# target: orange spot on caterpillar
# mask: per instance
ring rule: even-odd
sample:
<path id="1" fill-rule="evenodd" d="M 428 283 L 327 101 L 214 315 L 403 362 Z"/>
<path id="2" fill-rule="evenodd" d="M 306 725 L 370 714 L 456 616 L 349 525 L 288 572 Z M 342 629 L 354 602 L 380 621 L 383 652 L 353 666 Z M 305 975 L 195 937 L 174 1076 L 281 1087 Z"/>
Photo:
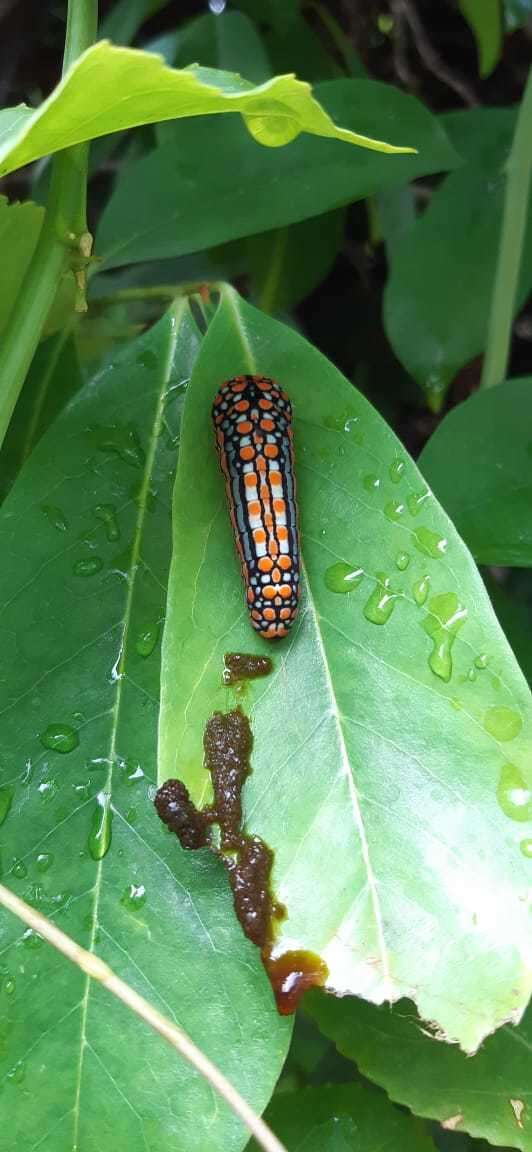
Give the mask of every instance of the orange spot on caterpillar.
<path id="1" fill-rule="evenodd" d="M 250 516 L 260 516 L 261 512 L 261 506 L 259 500 L 252 500 L 248 502 L 248 511 Z"/>
<path id="2" fill-rule="evenodd" d="M 253 530 L 253 538 L 256 543 L 264 543 L 266 539 L 266 534 L 263 528 L 258 528 Z"/>
<path id="3" fill-rule="evenodd" d="M 275 609 L 272 607 L 265 607 L 262 614 L 264 619 L 267 621 L 274 621 L 276 617 Z"/>
<path id="4" fill-rule="evenodd" d="M 281 514 L 285 512 L 285 501 L 282 499 L 274 499 L 273 505 L 275 512 Z"/>
<path id="5" fill-rule="evenodd" d="M 272 585 L 266 585 L 262 590 L 262 594 L 264 598 L 270 600 L 274 598 L 277 593 L 277 589 Z"/>
<path id="6" fill-rule="evenodd" d="M 234 405 L 234 409 L 239 412 L 244 412 L 248 410 L 250 405 L 249 406 L 249 401 L 245 400 L 246 399 L 241 399 Z"/>
<path id="7" fill-rule="evenodd" d="M 250 472 L 245 474 L 244 481 L 245 486 L 250 488 L 256 486 L 257 482 L 257 476 L 255 472 Z"/>
<path id="8" fill-rule="evenodd" d="M 277 590 L 280 596 L 284 599 L 290 598 L 292 594 L 292 590 L 289 584 L 285 584 L 280 586 Z"/>
<path id="9" fill-rule="evenodd" d="M 290 618 L 292 614 L 290 609 L 288 607 L 284 607 L 280 609 L 279 615 L 281 619 L 285 620 Z"/>
<path id="10" fill-rule="evenodd" d="M 275 427 L 274 421 L 270 419 L 264 418 L 260 420 L 260 426 L 264 431 L 269 432 L 273 432 Z"/>
<path id="11" fill-rule="evenodd" d="M 258 402 L 258 406 L 263 410 L 270 410 L 273 406 L 271 401 L 265 398 L 261 398 Z"/>
<path id="12" fill-rule="evenodd" d="M 247 420 L 239 422 L 236 426 L 236 430 L 239 434 L 243 435 L 251 432 L 253 426 L 251 422 Z"/>
<path id="13" fill-rule="evenodd" d="M 290 569 L 292 565 L 292 562 L 290 557 L 285 554 L 280 556 L 278 560 L 278 564 L 281 569 L 286 570 Z"/>
<path id="14" fill-rule="evenodd" d="M 245 446 L 241 448 L 239 454 L 241 459 L 245 461 L 249 461 L 253 459 L 255 454 L 254 449 L 251 445 L 249 446 Z"/>
<path id="15" fill-rule="evenodd" d="M 271 459 L 278 457 L 278 447 L 274 444 L 266 444 L 264 448 L 264 452 L 265 456 Z"/>
<path id="16" fill-rule="evenodd" d="M 258 567 L 261 572 L 266 572 L 271 571 L 273 566 L 273 562 L 270 558 L 265 556 L 266 557 L 261 557 L 258 561 Z"/>

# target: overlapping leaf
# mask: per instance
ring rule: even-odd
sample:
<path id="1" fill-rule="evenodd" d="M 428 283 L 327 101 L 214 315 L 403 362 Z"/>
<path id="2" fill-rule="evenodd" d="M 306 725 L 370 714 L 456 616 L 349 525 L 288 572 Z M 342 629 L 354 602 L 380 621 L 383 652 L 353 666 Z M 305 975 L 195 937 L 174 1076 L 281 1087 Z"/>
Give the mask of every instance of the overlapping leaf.
<path id="1" fill-rule="evenodd" d="M 336 125 L 313 96 L 309 85 L 290 75 L 276 77 L 256 87 L 234 74 L 198 67 L 177 70 L 169 69 L 159 56 L 133 49 L 117 47 L 103 41 L 86 50 L 75 62 L 48 98 L 40 107 L 34 110 L 24 105 L 0 113 L 0 176 L 32 161 L 66 147 L 139 125 L 177 118 L 237 111 L 243 116 L 252 135 L 264 145 L 275 146 L 286 144 L 303 131 L 389 153 L 411 151 L 408 140 L 398 146 L 365 137 L 359 133 Z"/>
<path id="2" fill-rule="evenodd" d="M 356 1062 L 361 1071 L 386 1089 L 392 1099 L 411 1108 L 418 1115 L 438 1119 L 445 1127 L 483 1137 L 492 1144 L 518 1148 L 528 1152 L 532 1149 L 532 1118 L 530 1110 L 530 1086 L 532 1075 L 532 1010 L 528 1010 L 518 1028 L 507 1025 L 487 1040 L 480 1051 L 472 1058 L 466 1058 L 456 1047 L 441 1043 L 424 1029 L 411 1004 L 403 1002 L 390 1011 L 389 1007 L 378 1009 L 353 997 L 340 1002 L 313 994 L 304 1004 L 325 1034 L 333 1039 L 339 1051 Z"/>
<path id="3" fill-rule="evenodd" d="M 358 1152 L 395 1152 L 399 1149 L 406 1149 L 410 1152 L 434 1152 L 434 1146 L 427 1128 L 422 1123 L 404 1115 L 369 1085 L 352 1083 L 312 1087 L 278 1096 L 269 1107 L 266 1118 L 290 1150 L 305 1152 L 347 1152 L 354 1148 Z M 252 1141 L 247 1152 L 258 1152 L 258 1145 Z"/>
<path id="4" fill-rule="evenodd" d="M 224 651 L 264 651 L 247 619 L 210 427 L 210 405 L 220 381 L 237 373 L 258 371 L 281 380 L 294 403 L 297 468 L 305 574 L 301 618 L 287 641 L 271 652 L 275 669 L 267 684 L 250 688 L 247 698 L 254 732 L 253 773 L 245 787 L 245 823 L 275 849 L 274 890 L 289 913 L 279 928 L 276 951 L 306 948 L 326 959 L 330 990 L 356 993 L 378 1002 L 410 994 L 423 1015 L 469 1051 L 504 1020 L 521 1017 L 530 992 L 529 862 L 520 846 L 530 833 L 532 709 L 529 691 L 496 620 L 471 556 L 398 441 L 371 406 L 302 337 L 257 313 L 228 290 L 202 345 L 186 404 L 174 509 L 175 544 L 163 657 L 159 776 L 184 778 L 198 802 L 206 796 L 206 774 L 202 766 L 202 728 L 214 708 L 231 706 L 232 693 L 220 684 Z"/>
<path id="5" fill-rule="evenodd" d="M 427 444 L 420 459 L 420 466 L 479 563 L 485 564 L 530 566 L 532 562 L 532 527 L 530 513 L 532 498 L 532 379 L 527 377 L 508 381 L 498 387 L 478 393 L 447 414 Z"/>
<path id="6" fill-rule="evenodd" d="M 237 238 L 284 226 L 365 197 L 385 187 L 402 184 L 421 175 L 453 167 L 459 160 L 438 120 L 415 99 L 374 81 L 343 79 L 316 86 L 316 94 L 331 118 L 350 127 L 361 126 L 368 135 L 384 131 L 395 144 L 408 137 L 418 150 L 417 156 L 384 156 L 365 150 L 346 148 L 336 140 L 313 139 L 309 134 L 276 151 L 258 147 L 237 117 L 228 116 L 160 126 L 158 148 L 124 168 L 100 223 L 96 239 L 96 249 L 104 267 L 184 254 Z"/>
<path id="7" fill-rule="evenodd" d="M 153 807 L 160 643 L 170 546 L 170 497 L 183 393 L 200 339 L 183 302 L 81 393 L 41 441 L 11 492 L 0 515 L 1 745 L 0 801 L 3 880 L 81 943 L 101 954 L 122 977 L 189 1032 L 260 1111 L 266 1104 L 287 1050 L 288 1028 L 278 1017 L 260 960 L 235 923 L 222 869 L 210 857 L 191 860 L 158 821 Z M 106 993 L 6 913 L 0 915 L 2 1152 L 64 1152 L 112 1145 L 114 1152 L 237 1150 L 247 1141 L 244 1129 L 195 1072 Z"/>

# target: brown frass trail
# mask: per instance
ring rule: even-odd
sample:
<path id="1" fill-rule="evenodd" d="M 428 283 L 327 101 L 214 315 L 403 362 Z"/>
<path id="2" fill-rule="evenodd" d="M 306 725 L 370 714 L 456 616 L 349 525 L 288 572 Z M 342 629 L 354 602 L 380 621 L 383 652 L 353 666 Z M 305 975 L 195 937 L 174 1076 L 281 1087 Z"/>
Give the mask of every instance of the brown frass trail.
<path id="1" fill-rule="evenodd" d="M 168 828 L 176 834 L 183 848 L 188 849 L 195 849 L 206 846 L 208 842 L 207 831 L 208 823 L 205 813 L 198 811 L 190 798 L 187 788 L 179 779 L 168 779 L 157 791 L 154 802 L 159 817 Z"/>
<path id="2" fill-rule="evenodd" d="M 250 769 L 252 734 L 248 718 L 238 708 L 227 713 L 216 712 L 208 719 L 204 732 L 205 765 L 211 774 L 214 796 L 214 803 L 201 812 L 195 807 L 184 784 L 177 780 L 168 780 L 156 793 L 155 806 L 160 817 L 178 837 L 183 848 L 192 849 L 207 846 L 219 856 L 227 871 L 233 894 L 235 911 L 245 935 L 261 950 L 261 957 L 274 991 L 278 1010 L 282 1014 L 293 1013 L 301 996 L 309 987 L 324 985 L 328 970 L 320 958 L 311 953 L 291 951 L 273 959 L 272 954 L 275 921 L 282 917 L 284 910 L 274 902 L 270 885 L 273 853 L 260 837 L 242 831 L 241 790 Z M 212 842 L 210 828 L 213 823 L 220 828 L 220 846 L 216 848 Z"/>
<path id="3" fill-rule="evenodd" d="M 244 680 L 253 679 L 269 675 L 273 666 L 270 658 L 246 653 L 225 653 L 224 658 L 223 682 L 227 685 L 232 685 Z"/>
<path id="4" fill-rule="evenodd" d="M 214 794 L 213 808 L 220 828 L 222 850 L 238 846 L 242 837 L 241 824 L 242 820 L 241 801 L 241 792 L 245 778 L 250 771 L 249 761 L 252 745 L 252 732 L 247 718 L 238 708 L 233 711 L 226 713 L 215 712 L 208 720 L 205 728 L 203 741 L 205 758 L 204 763 L 211 776 Z"/>

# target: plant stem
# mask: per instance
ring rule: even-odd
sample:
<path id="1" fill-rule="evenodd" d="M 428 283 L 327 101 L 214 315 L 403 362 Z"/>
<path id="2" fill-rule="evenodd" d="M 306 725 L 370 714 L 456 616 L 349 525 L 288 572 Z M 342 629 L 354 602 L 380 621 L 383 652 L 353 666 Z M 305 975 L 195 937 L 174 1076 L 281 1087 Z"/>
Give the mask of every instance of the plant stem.
<path id="1" fill-rule="evenodd" d="M 532 68 L 529 73 L 519 111 L 510 154 L 506 166 L 506 184 L 503 213 L 496 272 L 492 296 L 488 328 L 488 336 L 480 388 L 492 387 L 502 382 L 506 375 L 512 334 L 513 322 L 527 220 L 532 170 Z"/>
<path id="2" fill-rule="evenodd" d="M 84 949 L 49 920 L 19 898 L 0 883 L 0 905 L 9 910 L 90 977 L 101 984 L 162 1037 L 190 1063 L 214 1088 L 253 1135 L 264 1152 L 287 1152 L 284 1147 L 265 1123 L 254 1111 L 222 1073 L 194 1043 L 191 1039 L 120 978 L 95 954 Z"/>
<path id="3" fill-rule="evenodd" d="M 86 221 L 86 194 L 88 155 L 88 144 L 82 144 L 58 153 L 53 159 L 50 191 L 43 224 L 32 261 L 20 289 L 5 330 L 0 357 L 0 448 L 3 442 L 14 408 L 41 336 L 42 330 L 64 273 L 71 268 L 79 273 L 78 288 L 83 291 L 81 270 L 90 247 Z M 69 0 L 63 67 L 63 74 L 80 52 L 92 44 L 97 28 L 97 0 Z M 83 310 L 83 302 L 78 301 L 78 309 Z"/>

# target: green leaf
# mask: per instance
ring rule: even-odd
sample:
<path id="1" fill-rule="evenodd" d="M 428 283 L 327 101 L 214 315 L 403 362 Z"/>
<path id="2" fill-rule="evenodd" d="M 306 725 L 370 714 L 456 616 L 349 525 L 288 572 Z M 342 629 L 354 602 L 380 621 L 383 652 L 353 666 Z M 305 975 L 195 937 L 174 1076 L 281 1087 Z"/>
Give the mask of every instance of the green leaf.
<path id="1" fill-rule="evenodd" d="M 383 187 L 404 183 L 421 175 L 449 168 L 458 160 L 440 124 L 414 99 L 387 86 L 370 81 L 338 80 L 317 87 L 317 96 L 331 117 L 339 117 L 348 125 L 356 123 L 373 132 L 385 125 L 388 136 L 398 141 L 406 131 L 419 149 L 419 156 L 386 158 L 372 152 L 344 148 L 336 141 L 315 140 L 306 135 L 277 152 L 259 147 L 236 117 L 187 121 L 160 129 L 161 145 L 150 154 L 124 168 L 99 225 L 95 247 L 105 268 L 131 262 L 180 255 L 235 239 L 291 224 L 369 195 Z"/>
<path id="2" fill-rule="evenodd" d="M 353 1083 L 311 1087 L 276 1097 L 266 1112 L 267 1121 L 289 1150 L 303 1152 L 397 1152 L 401 1148 L 413 1152 L 434 1152 L 434 1146 L 427 1129 L 422 1123 L 403 1114 L 386 1100 L 383 1094 L 367 1085 Z M 253 1139 L 245 1152 L 258 1152 L 258 1146 Z"/>
<path id="3" fill-rule="evenodd" d="M 530 516 L 532 493 L 531 463 L 532 459 L 532 377 L 509 380 L 497 387 L 477 393 L 447 414 L 423 450 L 419 463 L 427 479 L 480 564 L 532 566 L 532 527 Z"/>
<path id="4" fill-rule="evenodd" d="M 526 24 L 532 15 L 532 0 L 503 0 L 506 26 L 511 31 Z"/>
<path id="5" fill-rule="evenodd" d="M 0 515 L 1 702 L 3 815 L 9 798 L 11 807 L 1 828 L 4 881 L 82 944 L 100 954 L 121 976 L 191 1035 L 260 1112 L 269 1098 L 286 1052 L 289 1030 L 277 1015 L 258 953 L 240 933 L 221 866 L 209 856 L 188 857 L 158 821 L 153 805 L 160 641 L 170 549 L 169 507 L 183 389 L 198 348 L 198 335 L 184 302 L 84 389 L 43 438 L 20 475 Z M 1 1070 L 4 1081 L 2 1150 L 57 1152 L 108 1147 L 110 1131 L 115 1152 L 239 1150 L 247 1139 L 241 1125 L 188 1065 L 99 987 L 5 914 L 1 915 Z"/>
<path id="6" fill-rule="evenodd" d="M 18 472 L 43 434 L 69 400 L 82 385 L 83 377 L 75 342 L 65 329 L 41 343 L 36 353 L 13 415 L 0 455 L 0 501 L 5 497 Z"/>
<path id="7" fill-rule="evenodd" d="M 227 10 L 220 15 L 205 13 L 180 27 L 176 34 L 176 53 L 174 61 L 176 66 L 183 68 L 197 60 L 201 65 L 221 69 L 226 72 L 243 73 L 255 84 L 260 84 L 272 76 L 269 60 L 256 26 L 245 13 Z"/>
<path id="8" fill-rule="evenodd" d="M 343 232 L 345 213 L 339 211 L 312 218 L 276 231 L 249 238 L 246 245 L 246 254 L 251 275 L 252 293 L 262 310 L 272 313 L 292 309 L 322 281 L 334 263 Z"/>
<path id="9" fill-rule="evenodd" d="M 377 1008 L 354 998 L 335 1001 L 322 995 L 311 994 L 305 998 L 305 1008 L 318 1023 L 324 1034 L 333 1040 L 341 1054 L 355 1061 L 361 1072 L 385 1088 L 392 1100 L 407 1106 L 418 1115 L 439 1120 L 446 1127 L 483 1137 L 492 1144 L 519 1148 L 529 1152 L 532 1148 L 532 1120 L 529 1101 L 532 1072 L 532 1009 L 528 1010 L 518 1028 L 506 1025 L 486 1041 L 474 1058 L 466 1058 L 456 1047 L 442 1043 L 423 1028 L 412 1005 L 406 1000 L 390 1010 L 389 1006 Z"/>
<path id="10" fill-rule="evenodd" d="M 505 179 L 502 172 L 494 169 L 495 154 L 487 146 L 482 167 L 472 164 L 450 174 L 434 193 L 425 212 L 394 246 L 391 271 L 385 293 L 384 318 L 387 335 L 398 358 L 424 391 L 432 408 L 439 411 L 449 385 L 458 371 L 485 348 L 489 310 L 497 259 L 503 204 Z M 530 212 L 515 310 L 521 307 L 532 285 L 532 216 Z M 490 125 L 487 114 L 477 121 L 479 133 Z M 505 139 L 505 126 L 497 116 L 496 123 L 501 132 L 501 144 Z"/>
<path id="11" fill-rule="evenodd" d="M 387 153 L 412 152 L 411 146 L 388 144 L 335 125 L 313 96 L 309 85 L 291 75 L 279 76 L 256 87 L 236 75 L 193 66 L 182 70 L 169 69 L 160 57 L 142 51 L 114 46 L 102 41 L 90 48 L 78 58 L 48 98 L 35 110 L 20 107 L 6 110 L 0 120 L 0 176 L 41 157 L 81 142 L 139 125 L 170 119 L 238 111 L 245 119 L 250 133 L 263 145 L 274 147 L 286 144 L 302 132 L 339 140 Z"/>
<path id="12" fill-rule="evenodd" d="M 0 196 L 0 250 L 2 254 L 2 275 L 0 283 L 0 336 L 13 307 L 25 274 L 33 255 L 42 224 L 44 214 L 42 209 L 31 202 L 9 204 L 6 198 Z"/>
<path id="13" fill-rule="evenodd" d="M 464 17 L 471 27 L 477 43 L 480 76 L 484 77 L 490 74 L 497 64 L 501 54 L 503 42 L 502 14 L 500 0 L 459 0 L 459 6 Z"/>
<path id="14" fill-rule="evenodd" d="M 251 712 L 254 741 L 251 775 L 243 790 L 246 826 L 274 849 L 273 889 L 288 911 L 276 937 L 276 952 L 304 948 L 325 958 L 330 990 L 357 993 L 377 1002 L 411 994 L 423 1014 L 469 1051 L 508 1017 L 519 1018 L 530 994 L 529 862 L 520 852 L 530 775 L 532 712 L 529 690 L 500 629 L 471 556 L 399 442 L 368 402 L 301 336 L 252 309 L 227 288 L 204 340 L 187 396 L 174 504 L 174 546 L 162 664 L 162 697 L 159 736 L 159 780 L 179 775 L 199 802 L 206 792 L 201 733 L 212 710 L 231 706 L 232 692 L 221 683 L 223 653 L 233 651 L 264 652 L 264 643 L 249 627 L 214 446 L 210 410 L 217 384 L 234 374 L 261 372 L 283 382 L 295 407 L 296 464 L 305 566 L 301 614 L 287 641 L 269 649 L 275 669 L 267 685 L 250 684 L 244 704 Z M 358 573 L 360 578 L 344 582 L 343 572 Z"/>

